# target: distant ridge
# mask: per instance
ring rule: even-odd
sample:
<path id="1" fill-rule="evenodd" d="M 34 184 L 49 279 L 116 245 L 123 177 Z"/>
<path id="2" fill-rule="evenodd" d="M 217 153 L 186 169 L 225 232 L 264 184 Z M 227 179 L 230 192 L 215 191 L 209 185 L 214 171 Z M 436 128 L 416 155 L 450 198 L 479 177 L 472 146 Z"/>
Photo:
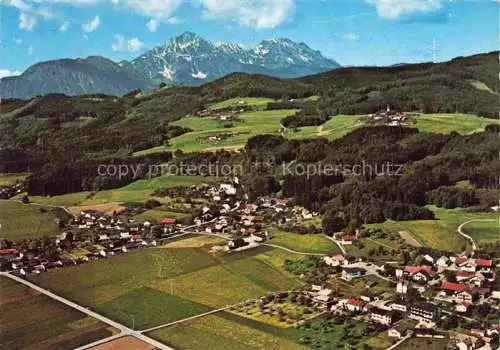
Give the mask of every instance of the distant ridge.
<path id="1" fill-rule="evenodd" d="M 60 93 L 74 95 L 101 93 L 111 95 L 123 95 L 135 89 L 149 89 L 161 83 L 169 85 L 200 85 L 234 72 L 257 73 L 271 76 L 291 78 L 324 72 L 341 66 L 336 61 L 323 57 L 320 52 L 312 49 L 304 43 L 296 43 L 289 39 L 279 39 L 265 40 L 253 49 L 245 50 L 240 45 L 223 42 L 209 42 L 193 33 L 186 32 L 179 36 L 169 39 L 164 45 L 151 49 L 130 62 L 124 61 L 117 63 L 100 56 L 92 56 L 85 59 L 64 59 L 41 62 L 30 67 L 19 76 L 0 78 L 0 98 L 25 98 L 52 93 Z"/>

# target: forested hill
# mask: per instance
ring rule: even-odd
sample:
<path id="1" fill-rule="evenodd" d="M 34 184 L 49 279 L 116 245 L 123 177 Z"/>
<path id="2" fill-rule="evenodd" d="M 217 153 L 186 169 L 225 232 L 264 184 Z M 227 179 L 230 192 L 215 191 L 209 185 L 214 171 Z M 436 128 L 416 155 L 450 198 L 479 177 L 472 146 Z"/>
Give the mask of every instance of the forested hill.
<path id="1" fill-rule="evenodd" d="M 207 99 L 219 100 L 239 96 L 263 96 L 275 98 L 287 97 L 296 98 L 318 95 L 322 96 L 320 107 L 326 114 L 354 114 L 375 112 L 388 103 L 396 109 L 409 110 L 419 110 L 423 112 L 467 112 L 485 116 L 495 117 L 498 109 L 499 86 L 498 79 L 499 64 L 498 51 L 467 57 L 460 57 L 444 63 L 430 63 L 403 65 L 387 67 L 363 67 L 341 68 L 316 75 L 295 79 L 286 80 L 256 75 L 235 73 L 201 87 L 199 93 Z"/>
<path id="2" fill-rule="evenodd" d="M 1 164 L 0 172 L 42 171 L 43 179 L 49 179 L 58 174 L 73 171 L 77 166 L 86 167 L 88 159 L 94 162 L 130 157 L 134 152 L 168 144 L 169 140 L 190 131 L 186 128 L 171 124 L 176 120 L 203 110 L 212 103 L 239 96 L 273 97 L 279 101 L 263 106 L 268 109 L 300 109 L 291 125 L 316 125 L 338 114 L 363 114 L 376 112 L 388 104 L 394 109 L 427 112 L 463 112 L 492 117 L 496 115 L 498 108 L 499 87 L 497 82 L 498 64 L 497 51 L 487 54 L 455 59 L 449 62 L 434 64 L 421 64 L 382 68 L 344 68 L 321 74 L 298 79 L 280 79 L 260 75 L 232 74 L 200 87 L 163 87 L 147 93 L 136 91 L 122 97 L 99 95 L 66 96 L 61 94 L 52 94 L 28 100 L 3 99 L 0 104 L 0 154 Z M 62 191 L 81 190 L 82 179 L 75 179 L 75 185 L 57 186 Z M 308 101 L 294 99 L 314 95 L 319 97 Z"/>

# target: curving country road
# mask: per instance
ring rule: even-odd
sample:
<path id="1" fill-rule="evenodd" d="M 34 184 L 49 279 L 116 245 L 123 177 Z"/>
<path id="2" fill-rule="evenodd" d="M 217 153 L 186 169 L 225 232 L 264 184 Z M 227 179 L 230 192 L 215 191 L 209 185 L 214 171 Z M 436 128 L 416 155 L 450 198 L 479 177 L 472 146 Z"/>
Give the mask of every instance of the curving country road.
<path id="1" fill-rule="evenodd" d="M 465 238 L 471 242 L 473 253 L 472 253 L 473 255 L 477 248 L 475 241 L 470 235 L 465 234 L 462 230 L 462 229 L 465 225 L 470 223 L 473 222 L 487 222 L 496 221 L 493 219 L 473 219 L 460 224 L 459 227 L 457 229 L 458 234 Z"/>
<path id="2" fill-rule="evenodd" d="M 104 323 L 105 323 L 119 330 L 120 334 L 102 340 L 79 348 L 80 349 L 87 349 L 93 346 L 127 335 L 133 336 L 156 347 L 157 348 L 163 350 L 174 350 L 174 349 L 147 336 L 139 332 L 125 326 L 108 318 L 88 309 L 88 308 L 82 306 L 57 295 L 49 291 L 23 279 L 7 272 L 1 272 L 0 275 L 9 278 L 25 285 L 49 297 L 75 309 Z"/>

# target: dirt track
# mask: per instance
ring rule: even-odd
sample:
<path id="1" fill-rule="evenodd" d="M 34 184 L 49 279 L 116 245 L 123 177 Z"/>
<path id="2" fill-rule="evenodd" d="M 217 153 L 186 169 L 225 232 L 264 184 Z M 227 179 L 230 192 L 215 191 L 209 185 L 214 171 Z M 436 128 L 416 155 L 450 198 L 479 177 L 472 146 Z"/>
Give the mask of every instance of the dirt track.
<path id="1" fill-rule="evenodd" d="M 415 238 L 413 238 L 409 232 L 405 231 L 399 231 L 399 235 L 403 238 L 408 245 L 415 247 L 422 247 L 422 244 L 418 242 Z"/>

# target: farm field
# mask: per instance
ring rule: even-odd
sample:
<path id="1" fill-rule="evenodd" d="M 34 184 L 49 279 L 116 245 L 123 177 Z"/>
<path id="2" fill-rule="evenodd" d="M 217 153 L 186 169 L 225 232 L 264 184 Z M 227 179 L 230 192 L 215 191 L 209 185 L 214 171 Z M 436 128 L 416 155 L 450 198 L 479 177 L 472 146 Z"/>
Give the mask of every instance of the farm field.
<path id="1" fill-rule="evenodd" d="M 154 282 L 152 288 L 166 292 L 171 291 L 174 295 L 191 300 L 197 303 L 207 305 L 216 308 L 259 297 L 270 291 L 286 290 L 297 286 L 297 282 L 288 276 L 252 256 L 226 262 L 174 277 L 166 280 Z M 227 286 L 237 286 L 238 292 L 236 293 Z"/>
<path id="2" fill-rule="evenodd" d="M 494 213 L 470 213 L 463 209 L 444 209 L 433 206 L 428 207 L 436 213 L 437 220 L 387 221 L 381 224 L 372 224 L 364 226 L 384 229 L 391 232 L 407 231 L 418 241 L 429 247 L 442 250 L 451 250 L 457 252 L 463 251 L 464 247 L 467 247 L 468 243 L 466 239 L 457 234 L 457 229 L 460 224 L 469 220 L 477 219 L 482 220 L 486 219 L 493 220 L 488 222 L 491 226 L 485 223 L 479 234 L 474 233 L 474 239 L 481 243 L 484 238 L 486 242 L 491 239 L 491 235 L 494 229 L 498 227 L 498 215 Z M 488 226 L 487 230 L 484 226 Z"/>
<path id="3" fill-rule="evenodd" d="M 393 241 L 387 238 L 383 239 L 361 238 L 360 241 L 364 247 L 360 248 L 352 245 L 345 246 L 346 251 L 351 255 L 357 257 L 366 257 L 370 255 L 368 252 L 373 250 L 377 250 L 383 246 L 385 254 L 377 253 L 376 256 L 369 257 L 374 260 L 384 261 L 387 259 L 392 260 L 396 257 L 391 253 L 393 252 L 398 253 L 400 246 L 397 241 Z"/>
<path id="4" fill-rule="evenodd" d="M 125 186 L 115 189 L 106 190 L 98 192 L 90 198 L 82 202 L 81 205 L 96 204 L 112 202 L 139 201 L 144 201 L 153 198 L 151 195 L 155 189 L 162 188 L 166 188 L 178 186 L 186 186 L 197 185 L 210 182 L 210 178 L 199 176 L 165 175 L 146 180 L 138 180 Z M 160 201 L 165 201 L 166 198 L 154 198 Z"/>
<path id="5" fill-rule="evenodd" d="M 210 315 L 201 318 L 148 333 L 148 335 L 175 348 L 181 348 L 187 350 L 198 350 L 221 349 L 244 350 L 265 349 L 276 350 L 280 349 L 295 350 L 305 350 L 309 348 L 300 345 L 290 340 L 281 337 L 276 334 L 272 334 L 262 329 L 264 325 L 260 326 L 257 322 L 252 323 L 235 321 L 233 317 L 227 317 L 216 315 Z"/>
<path id="6" fill-rule="evenodd" d="M 164 197 L 155 197 L 151 196 L 154 190 L 162 187 L 164 188 L 180 186 L 189 186 L 212 182 L 214 178 L 198 176 L 187 176 L 165 175 L 149 179 L 136 181 L 120 188 L 105 190 L 93 194 L 90 192 L 79 192 L 49 197 L 37 196 L 33 196 L 29 197 L 31 202 L 39 204 L 50 205 L 58 205 L 72 207 L 81 207 L 108 204 L 112 203 L 118 207 L 112 210 L 119 209 L 119 204 L 124 202 L 131 201 L 141 202 L 153 198 L 161 202 L 166 203 L 171 199 Z M 20 199 L 20 195 L 12 199 Z"/>
<path id="7" fill-rule="evenodd" d="M 221 125 L 216 117 L 185 117 L 171 124 L 191 128 L 193 131 L 172 139 L 169 147 L 159 146 L 134 153 L 138 155 L 180 149 L 186 152 L 203 151 L 212 151 L 223 148 L 233 150 L 242 148 L 249 138 L 258 134 L 271 133 L 278 134 L 281 120 L 287 116 L 293 114 L 297 110 L 279 110 L 267 111 L 259 111 L 245 112 L 240 115 L 240 120 L 232 122 L 233 126 L 228 128 Z M 474 115 L 460 114 L 421 114 L 410 119 L 406 126 L 418 128 L 422 132 L 449 133 L 453 131 L 463 134 L 467 134 L 484 130 L 485 126 L 492 123 L 500 123 L 498 120 L 479 117 Z M 360 127 L 371 125 L 368 115 L 336 115 L 324 124 L 317 126 L 308 126 L 302 127 L 297 130 L 288 130 L 286 137 L 293 139 L 300 139 L 316 137 L 325 137 L 332 140 L 342 137 Z M 222 132 L 234 132 L 238 134 L 218 142 L 201 141 Z"/>
<path id="8" fill-rule="evenodd" d="M 58 216 L 56 212 L 63 210 L 48 207 L 43 209 L 43 207 L 20 203 L 16 201 L 8 200 L 0 200 L 0 236 L 12 240 L 19 240 L 27 238 L 40 237 L 47 235 L 53 235 L 58 233 Z"/>
<path id="9" fill-rule="evenodd" d="M 332 252 L 337 253 L 341 253 L 337 245 L 320 234 L 301 234 L 290 232 L 282 231 L 278 229 L 270 229 L 270 235 L 274 237 L 268 242 L 271 244 L 276 244 L 299 252 L 324 254 Z"/>
<path id="10" fill-rule="evenodd" d="M 255 111 L 245 112 L 240 115 L 239 120 L 233 121 L 233 126 L 228 128 L 223 127 L 218 121 L 216 117 L 189 117 L 183 118 L 173 123 L 175 125 L 185 127 L 190 127 L 193 131 L 171 139 L 169 147 L 160 146 L 149 149 L 136 152 L 135 155 L 141 155 L 168 150 L 174 150 L 179 149 L 186 152 L 204 151 L 208 151 L 220 149 L 238 149 L 243 147 L 248 139 L 254 136 L 261 134 L 279 133 L 280 125 L 280 121 L 287 116 L 294 114 L 297 110 L 273 110 L 271 111 Z M 227 132 L 232 132 L 237 134 L 217 142 L 209 142 L 208 137 Z"/>
<path id="11" fill-rule="evenodd" d="M 91 192 L 78 192 L 74 193 L 70 193 L 62 195 L 52 196 L 51 197 L 47 196 L 29 196 L 30 201 L 34 203 L 46 205 L 58 205 L 67 207 L 72 206 L 77 206 L 91 196 Z M 24 193 L 10 199 L 12 200 L 19 200 L 27 193 Z"/>
<path id="12" fill-rule="evenodd" d="M 340 138 L 353 131 L 365 125 L 368 120 L 368 116 L 356 115 L 335 115 L 337 116 L 332 116 L 330 120 L 323 124 L 318 126 L 310 126 L 302 127 L 296 132 L 290 131 L 287 136 L 293 139 L 301 139 L 315 137 L 325 137 L 332 140 Z"/>
<path id="13" fill-rule="evenodd" d="M 216 103 L 209 106 L 208 109 L 216 111 L 217 110 L 226 108 L 231 107 L 236 107 L 242 105 L 246 105 L 254 107 L 264 107 L 270 102 L 275 102 L 276 100 L 268 98 L 262 97 L 236 97 Z M 239 102 L 241 101 L 245 102 L 242 104 Z"/>
<path id="14" fill-rule="evenodd" d="M 500 241 L 500 223 L 498 215 L 494 215 L 495 217 L 481 221 L 476 221 L 468 223 L 463 226 L 462 231 L 466 234 L 470 235 L 476 242 L 481 243 L 491 243 L 495 242 Z"/>
<path id="15" fill-rule="evenodd" d="M 158 221 L 165 217 L 172 218 L 179 220 L 185 219 L 186 218 L 190 216 L 188 213 L 181 213 L 158 209 L 150 209 L 140 214 L 135 216 L 136 219 L 140 221 Z"/>
<path id="16" fill-rule="evenodd" d="M 218 237 L 202 235 L 187 235 L 178 240 L 169 241 L 169 242 L 159 247 L 162 248 L 200 248 L 205 246 L 224 245 L 227 243 L 227 240 Z"/>
<path id="17" fill-rule="evenodd" d="M 448 134 L 455 131 L 461 134 L 466 134 L 483 131 L 488 124 L 500 124 L 500 120 L 480 117 L 475 115 L 456 113 L 450 114 L 420 114 L 412 119 L 413 123 L 409 122 L 408 126 L 417 128 L 422 132 L 430 132 Z"/>
<path id="18" fill-rule="evenodd" d="M 0 277 L 0 284 L 1 297 L 0 304 L 0 331 L 2 339 L 0 349 L 43 349 L 64 350 L 81 346 L 114 334 L 114 329 L 94 319 L 49 298 L 35 291 L 5 277 Z"/>
<path id="19" fill-rule="evenodd" d="M 28 173 L 0 173 L 0 186 L 12 184 L 16 183 L 16 181 L 20 181 L 25 179 L 28 175 Z"/>
<path id="20" fill-rule="evenodd" d="M 128 326 L 134 323 L 137 329 L 146 328 L 184 318 L 207 311 L 212 308 L 240 302 L 249 298 L 258 298 L 267 292 L 290 288 L 298 284 L 291 276 L 259 258 L 260 254 L 269 254 L 269 249 L 258 250 L 251 253 L 236 253 L 225 256 L 214 256 L 208 253 L 205 248 L 168 248 L 163 247 L 139 250 L 101 261 L 97 264 L 85 264 L 49 272 L 31 278 L 38 284 L 120 322 Z M 238 293 L 227 287 L 238 286 Z M 175 242 L 180 245 L 181 240 Z"/>

